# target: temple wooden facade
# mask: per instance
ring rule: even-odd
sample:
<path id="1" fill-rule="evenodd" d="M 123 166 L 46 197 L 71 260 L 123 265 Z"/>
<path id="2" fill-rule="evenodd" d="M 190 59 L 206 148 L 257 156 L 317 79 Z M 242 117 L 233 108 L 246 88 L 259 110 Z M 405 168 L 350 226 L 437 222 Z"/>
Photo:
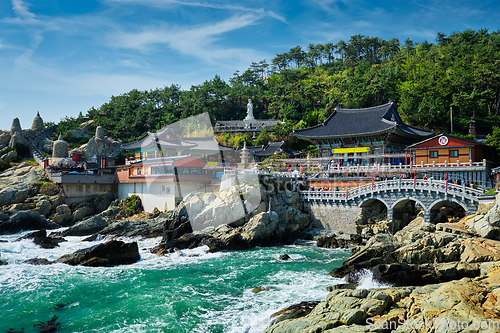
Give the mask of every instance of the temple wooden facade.
<path id="1" fill-rule="evenodd" d="M 496 160 L 495 152 L 494 148 L 473 140 L 462 138 L 447 134 L 441 134 L 410 146 L 407 149 L 411 158 L 411 163 L 415 165 L 428 164 L 461 164 L 463 165 L 486 160 L 492 163 Z"/>
<path id="2" fill-rule="evenodd" d="M 431 131 L 420 129 L 404 124 L 397 111 L 396 105 L 391 102 L 380 106 L 361 109 L 344 109 L 336 108 L 326 121 L 319 125 L 304 129 L 294 130 L 293 134 L 301 138 L 306 139 L 315 144 L 318 149 L 319 157 L 330 157 L 340 165 L 364 165 L 378 163 L 406 164 L 405 151 L 407 146 L 433 136 Z"/>

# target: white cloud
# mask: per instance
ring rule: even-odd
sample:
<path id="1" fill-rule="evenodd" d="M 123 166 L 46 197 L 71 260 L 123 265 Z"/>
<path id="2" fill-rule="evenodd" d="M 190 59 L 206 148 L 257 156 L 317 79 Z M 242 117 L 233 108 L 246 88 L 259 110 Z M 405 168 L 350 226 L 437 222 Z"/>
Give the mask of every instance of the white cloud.
<path id="1" fill-rule="evenodd" d="M 130 59 L 123 59 L 125 60 L 120 60 L 117 62 L 119 66 L 130 67 L 136 68 L 140 68 L 142 69 L 151 67 L 151 66 L 148 62 L 140 60 Z"/>
<path id="2" fill-rule="evenodd" d="M 174 6 L 186 6 L 203 7 L 216 9 L 238 11 L 243 12 L 247 12 L 257 14 L 263 16 L 268 16 L 283 22 L 286 23 L 286 19 L 282 16 L 271 10 L 267 10 L 263 8 L 256 8 L 243 6 L 239 5 L 229 4 L 216 4 L 205 2 L 190 2 L 174 0 L 107 0 L 108 3 L 131 4 L 142 5 L 160 8 L 166 8 Z"/>
<path id="3" fill-rule="evenodd" d="M 135 33 L 121 32 L 110 36 L 111 44 L 117 48 L 134 49 L 134 50 L 147 51 L 156 44 L 165 44 L 181 53 L 186 54 L 211 62 L 223 60 L 238 59 L 242 57 L 252 56 L 256 56 L 255 50 L 236 48 L 229 48 L 217 46 L 215 44 L 222 34 L 254 24 L 261 17 L 251 14 L 236 16 L 214 24 L 203 25 L 191 28 L 170 27 L 166 25 L 146 28 L 142 32 Z"/>
<path id="4" fill-rule="evenodd" d="M 28 6 L 21 0 L 12 0 L 13 9 L 14 11 L 17 15 L 22 17 L 34 19 L 36 15 L 30 12 L 29 13 Z"/>

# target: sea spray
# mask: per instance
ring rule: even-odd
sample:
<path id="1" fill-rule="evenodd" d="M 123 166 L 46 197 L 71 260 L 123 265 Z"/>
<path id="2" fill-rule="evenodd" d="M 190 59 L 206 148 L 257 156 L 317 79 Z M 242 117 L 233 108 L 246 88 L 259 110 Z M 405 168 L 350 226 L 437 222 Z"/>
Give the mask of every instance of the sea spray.
<path id="1" fill-rule="evenodd" d="M 394 287 L 391 285 L 380 282 L 373 278 L 373 272 L 369 269 L 363 269 L 354 273 L 354 277 L 353 280 L 358 282 L 357 283 L 358 285 L 357 289 L 372 289 L 385 288 Z"/>
<path id="2" fill-rule="evenodd" d="M 154 246 L 160 239 L 121 239 L 125 241 L 138 241 L 141 257 L 140 261 L 131 265 L 95 268 L 54 264 L 46 266 L 36 266 L 24 264 L 24 260 L 36 257 L 54 260 L 65 254 L 106 241 L 82 242 L 85 237 L 67 237 L 68 242 L 62 243 L 60 247 L 50 250 L 42 249 L 29 240 L 13 241 L 26 233 L 16 235 L 2 236 L 9 243 L 0 243 L 3 260 L 7 260 L 10 265 L 2 266 L 0 275 L 0 332 L 24 328 L 26 332 L 35 332 L 34 324 L 40 321 L 47 321 L 57 314 L 61 332 L 263 332 L 270 323 L 269 317 L 273 313 L 286 307 L 303 301 L 324 300 L 327 294 L 326 287 L 343 282 L 327 275 L 332 268 L 339 267 L 349 255 L 349 251 L 294 245 L 281 247 L 255 248 L 250 250 L 209 253 L 207 247 L 179 251 L 163 257 L 149 253 L 148 249 Z M 255 294 L 251 291 L 258 286 L 270 289 Z M 288 254 L 291 259 L 284 261 L 279 259 L 280 254 Z"/>

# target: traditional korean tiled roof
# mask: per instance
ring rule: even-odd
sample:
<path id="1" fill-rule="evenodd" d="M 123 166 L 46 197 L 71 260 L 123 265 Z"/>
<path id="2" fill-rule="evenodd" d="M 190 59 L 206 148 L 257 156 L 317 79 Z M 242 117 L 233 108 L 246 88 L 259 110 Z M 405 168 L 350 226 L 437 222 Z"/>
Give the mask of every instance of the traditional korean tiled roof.
<path id="1" fill-rule="evenodd" d="M 196 143 L 188 141 L 178 137 L 171 133 L 170 134 L 169 128 L 155 133 L 148 132 L 142 136 L 142 137 L 135 141 L 127 144 L 123 144 L 122 147 L 129 150 L 136 149 L 145 148 L 160 145 L 161 148 L 165 147 L 169 147 L 176 148 L 174 147 L 183 148 L 195 147 L 198 145 Z"/>
<path id="2" fill-rule="evenodd" d="M 232 147 L 223 145 L 217 142 L 214 136 L 210 136 L 208 137 L 184 137 L 179 139 L 186 140 L 184 141 L 194 143 L 197 145 L 190 149 L 193 151 L 213 151 L 215 152 L 223 150 L 224 151 L 232 151 L 236 150 Z"/>
<path id="3" fill-rule="evenodd" d="M 395 104 L 391 102 L 386 104 L 378 106 L 360 109 L 344 109 L 336 108 L 326 121 L 321 124 L 305 129 L 294 130 L 293 134 L 300 137 L 309 138 L 335 138 L 350 137 L 366 135 L 374 135 L 391 131 L 397 131 L 404 136 L 426 138 L 433 135 L 432 131 L 420 129 L 404 124 L 397 112 Z"/>
<path id="4" fill-rule="evenodd" d="M 261 146 L 253 147 L 247 146 L 247 149 L 251 152 L 253 156 L 262 157 L 267 157 L 275 155 L 284 153 L 290 157 L 294 157 L 300 155 L 300 152 L 296 152 L 288 149 L 283 141 L 279 142 L 270 142 L 265 146 Z"/>

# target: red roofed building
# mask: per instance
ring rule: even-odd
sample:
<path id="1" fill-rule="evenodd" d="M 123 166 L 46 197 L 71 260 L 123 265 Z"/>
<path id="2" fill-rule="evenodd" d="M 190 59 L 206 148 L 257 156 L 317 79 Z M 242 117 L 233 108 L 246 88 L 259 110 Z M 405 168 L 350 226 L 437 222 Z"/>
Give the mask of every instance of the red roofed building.
<path id="1" fill-rule="evenodd" d="M 495 166 L 497 159 L 497 155 L 494 148 L 474 140 L 458 137 L 448 134 L 441 134 L 414 144 L 406 148 L 410 158 L 411 163 L 416 169 L 420 169 L 426 173 L 428 178 L 443 179 L 447 177 L 453 181 L 470 183 L 475 182 L 477 186 L 484 186 L 488 188 L 492 186 L 490 174 L 491 169 Z"/>
<path id="2" fill-rule="evenodd" d="M 158 158 L 152 158 L 121 166 L 116 167 L 116 171 L 118 186 L 118 198 L 122 199 L 135 194 L 141 198 L 145 212 L 151 212 L 155 207 L 162 211 L 171 210 L 175 208 L 177 202 L 188 194 L 197 191 L 210 191 L 213 176 L 204 170 L 206 163 L 196 158 L 188 156 L 177 156 Z"/>

